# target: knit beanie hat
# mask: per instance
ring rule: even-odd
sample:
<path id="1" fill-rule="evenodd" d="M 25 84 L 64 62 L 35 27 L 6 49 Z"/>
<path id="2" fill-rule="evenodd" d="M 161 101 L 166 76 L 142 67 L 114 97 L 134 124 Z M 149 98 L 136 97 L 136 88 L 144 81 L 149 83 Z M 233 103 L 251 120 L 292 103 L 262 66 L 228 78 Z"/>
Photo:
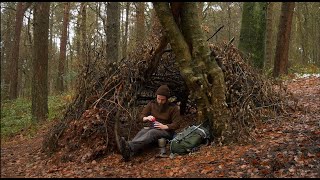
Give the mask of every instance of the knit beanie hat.
<path id="1" fill-rule="evenodd" d="M 167 97 L 168 99 L 170 96 L 170 90 L 168 86 L 166 85 L 162 85 L 157 89 L 156 94 L 157 95 L 162 95 Z"/>

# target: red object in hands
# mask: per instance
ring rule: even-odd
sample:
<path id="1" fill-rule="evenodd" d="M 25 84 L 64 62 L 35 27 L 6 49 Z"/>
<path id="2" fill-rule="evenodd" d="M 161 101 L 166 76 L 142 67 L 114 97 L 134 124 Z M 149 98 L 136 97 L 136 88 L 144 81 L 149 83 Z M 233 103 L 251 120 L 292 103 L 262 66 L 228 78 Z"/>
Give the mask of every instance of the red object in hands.
<path id="1" fill-rule="evenodd" d="M 152 119 L 151 127 L 154 128 L 155 123 L 157 123 L 156 118 L 154 116 Z"/>

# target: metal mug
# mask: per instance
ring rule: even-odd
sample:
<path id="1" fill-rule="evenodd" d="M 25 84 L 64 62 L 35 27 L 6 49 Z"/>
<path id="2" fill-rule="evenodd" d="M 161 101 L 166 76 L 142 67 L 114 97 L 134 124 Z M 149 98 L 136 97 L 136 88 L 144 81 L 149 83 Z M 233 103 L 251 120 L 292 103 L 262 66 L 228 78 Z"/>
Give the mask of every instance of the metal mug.
<path id="1" fill-rule="evenodd" d="M 162 138 L 158 139 L 158 145 L 160 148 L 160 154 L 162 154 L 162 155 L 166 153 L 166 139 L 165 138 Z"/>
<path id="2" fill-rule="evenodd" d="M 165 138 L 161 138 L 159 139 L 158 140 L 158 146 L 161 148 L 166 146 L 166 139 Z"/>

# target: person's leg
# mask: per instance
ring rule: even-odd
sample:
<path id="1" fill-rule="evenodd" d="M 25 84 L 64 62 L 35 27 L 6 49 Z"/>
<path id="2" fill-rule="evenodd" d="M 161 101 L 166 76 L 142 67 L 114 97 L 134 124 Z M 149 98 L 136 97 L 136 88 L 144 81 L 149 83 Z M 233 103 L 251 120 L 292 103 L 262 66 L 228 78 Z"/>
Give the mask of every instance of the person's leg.
<path id="1" fill-rule="evenodd" d="M 128 142 L 129 145 L 132 152 L 136 152 L 142 149 L 148 145 L 154 142 L 157 142 L 159 138 L 170 138 L 171 136 L 171 135 L 168 131 L 164 130 L 156 129 L 143 129 L 147 131 L 143 131 L 141 130 L 137 135 L 139 134 L 139 136 L 136 136 L 133 140 Z"/>
<path id="2" fill-rule="evenodd" d="M 141 129 L 135 136 L 131 141 L 135 141 L 139 138 L 144 134 L 150 130 L 151 129 Z"/>
<path id="3" fill-rule="evenodd" d="M 131 156 L 133 156 L 134 152 L 130 149 L 132 149 L 129 144 L 125 139 L 126 138 L 122 137 L 120 139 L 120 153 L 122 154 L 124 161 L 129 161 Z M 144 135 L 148 130 L 149 129 L 141 129 L 135 136 L 133 139 L 133 141 L 134 141 Z"/>
<path id="4" fill-rule="evenodd" d="M 123 157 L 125 161 L 129 161 L 131 156 L 132 156 L 136 153 L 152 143 L 157 143 L 158 139 L 162 138 L 171 139 L 173 134 L 165 130 L 155 129 L 141 129 L 131 141 L 125 141 L 124 137 L 121 137 L 120 142 L 120 150 Z"/>

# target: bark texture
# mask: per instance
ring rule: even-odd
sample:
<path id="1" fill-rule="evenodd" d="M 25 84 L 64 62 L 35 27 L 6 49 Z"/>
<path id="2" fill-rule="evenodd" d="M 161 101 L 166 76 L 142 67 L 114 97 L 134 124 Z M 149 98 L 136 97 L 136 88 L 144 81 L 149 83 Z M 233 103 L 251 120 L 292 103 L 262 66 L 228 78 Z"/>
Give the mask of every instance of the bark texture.
<path id="1" fill-rule="evenodd" d="M 145 16 L 144 12 L 145 8 L 145 2 L 137 2 L 137 6 L 136 19 L 136 38 L 137 44 L 138 46 L 142 44 L 144 41 L 145 36 L 146 32 L 145 23 Z"/>
<path id="2" fill-rule="evenodd" d="M 118 62 L 119 56 L 119 50 L 120 30 L 120 7 L 119 2 L 109 2 L 107 6 L 107 48 L 106 54 L 107 52 L 107 58 L 108 62 Z"/>
<path id="3" fill-rule="evenodd" d="M 295 6 L 295 2 L 283 2 L 281 8 L 281 13 L 280 20 L 278 28 L 279 28 L 278 32 L 276 50 L 274 64 L 273 76 L 275 77 L 279 77 L 280 75 L 284 75 L 288 73 L 288 62 L 289 44 L 291 32 L 292 21 L 293 15 L 293 11 Z"/>
<path id="4" fill-rule="evenodd" d="M 10 67 L 9 65 L 10 70 L 7 72 L 9 73 L 8 77 L 10 78 L 9 83 L 9 99 L 16 99 L 18 95 L 18 72 L 19 62 L 20 42 L 21 33 L 23 22 L 23 17 L 26 10 L 31 4 L 30 3 L 18 2 L 17 4 L 16 13 L 15 28 L 13 42 L 11 50 L 9 59 Z"/>
<path id="5" fill-rule="evenodd" d="M 258 69 L 262 70 L 264 65 L 265 45 L 266 18 L 266 14 L 267 4 L 266 2 L 243 2 L 243 9 L 241 29 L 240 36 L 239 49 L 245 53 L 249 58 L 251 64 Z"/>
<path id="6" fill-rule="evenodd" d="M 33 65 L 32 96 L 32 117 L 34 121 L 43 121 L 47 118 L 48 114 L 48 48 L 49 18 L 50 2 L 44 2 L 40 3 L 36 3 L 34 11 L 34 52 Z"/>
<path id="7" fill-rule="evenodd" d="M 266 46 L 265 57 L 265 70 L 271 69 L 270 68 L 271 66 L 273 61 L 273 57 L 272 55 L 274 51 L 273 50 L 272 44 L 273 30 L 273 22 L 274 6 L 274 2 L 269 2 L 267 6 L 267 11 L 266 28 L 266 43 L 265 48 Z"/>
<path id="8" fill-rule="evenodd" d="M 156 2 L 154 5 L 159 19 L 166 32 L 174 53 L 176 56 L 177 63 L 179 64 L 180 72 L 185 80 L 191 95 L 191 99 L 195 101 L 197 105 L 197 113 L 198 121 L 201 122 L 209 120 L 212 130 L 213 135 L 220 138 L 220 142 L 228 136 L 228 123 L 230 119 L 230 115 L 227 107 L 225 95 L 226 88 L 225 85 L 223 72 L 214 59 L 211 60 L 210 51 L 201 28 L 198 8 L 196 3 L 182 3 L 179 14 L 176 9 L 174 13 L 181 15 L 174 18 L 168 3 Z M 181 27 L 179 28 L 176 22 L 180 17 Z"/>
<path id="9" fill-rule="evenodd" d="M 60 48 L 59 64 L 58 68 L 58 72 L 57 87 L 58 92 L 62 93 L 64 90 L 64 76 L 65 70 L 66 52 L 66 48 L 68 36 L 67 32 L 68 30 L 69 19 L 70 3 L 66 1 L 64 9 L 64 13 L 63 22 L 61 39 Z"/>

